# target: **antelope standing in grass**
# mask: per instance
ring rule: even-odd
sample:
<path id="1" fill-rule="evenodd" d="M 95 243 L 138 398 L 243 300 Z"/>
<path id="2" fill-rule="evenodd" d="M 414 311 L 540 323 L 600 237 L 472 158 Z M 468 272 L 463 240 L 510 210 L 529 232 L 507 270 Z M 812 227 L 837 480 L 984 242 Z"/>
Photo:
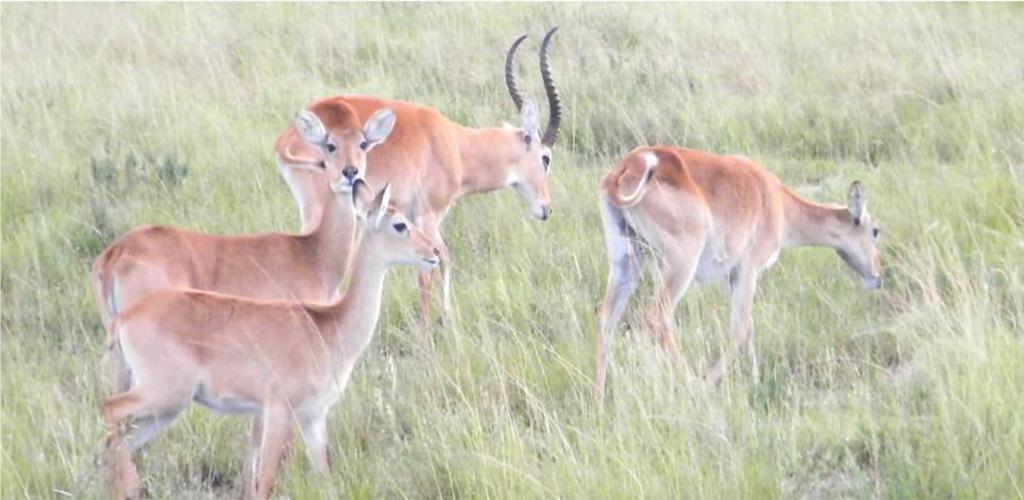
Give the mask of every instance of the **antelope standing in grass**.
<path id="1" fill-rule="evenodd" d="M 452 205 L 464 195 L 494 191 L 507 186 L 513 187 L 538 219 L 545 220 L 551 215 L 551 203 L 547 180 L 552 160 L 552 148 L 558 136 L 562 112 L 558 93 L 550 71 L 547 50 L 557 27 L 546 34 L 540 47 L 540 70 L 549 105 L 549 118 L 546 130 L 541 134 L 537 107 L 533 101 L 525 99 L 519 89 L 514 70 L 515 52 L 527 35 L 517 38 L 506 55 L 505 77 L 508 90 L 522 120 L 522 128 L 468 128 L 453 122 L 434 109 L 408 102 L 353 95 L 323 98 L 312 103 L 311 109 L 329 103 L 347 103 L 363 118 L 384 107 L 396 110 L 398 120 L 390 139 L 367 157 L 366 179 L 373 185 L 392 184 L 394 202 L 411 216 L 414 223 L 435 239 L 441 251 L 441 264 L 443 317 L 450 315 L 450 254 L 439 233 L 440 225 Z M 277 162 L 299 207 L 303 228 L 313 227 L 321 216 L 322 199 L 329 194 L 310 174 L 286 167 L 294 162 L 313 164 L 319 161 L 324 151 L 306 144 L 293 127 L 284 131 L 277 142 Z M 428 342 L 431 271 L 421 271 L 418 276 L 421 339 Z"/>
<path id="2" fill-rule="evenodd" d="M 865 287 L 876 290 L 881 284 L 881 272 L 876 243 L 879 231 L 867 211 L 864 188 L 857 180 L 850 186 L 847 206 L 828 206 L 805 200 L 784 186 L 770 171 L 744 157 L 725 157 L 683 148 L 645 147 L 634 150 L 602 179 L 600 205 L 604 223 L 610 271 L 606 293 L 598 311 L 599 330 L 596 348 L 595 393 L 599 400 L 603 397 L 613 331 L 639 279 L 644 253 L 650 254 L 656 293 L 645 315 L 655 338 L 687 376 L 690 372 L 669 330 L 675 307 L 694 279 L 700 282 L 726 280 L 732 294 L 730 327 L 734 342 L 705 377 L 710 384 L 719 382 L 740 350 L 748 349 L 757 375 L 756 357 L 750 344 L 752 323 L 751 310 L 759 274 L 775 262 L 783 248 L 794 246 L 822 246 L 834 248 L 841 258 L 862 277 Z"/>
<path id="3" fill-rule="evenodd" d="M 245 484 L 247 497 L 268 498 L 294 422 L 298 424 L 311 460 L 322 473 L 329 470 L 326 416 L 345 388 L 354 365 L 370 343 L 378 320 L 385 276 L 388 268 L 404 264 L 433 269 L 439 262 L 438 252 L 430 239 L 388 203 L 388 186 L 367 205 L 364 226 L 350 267 L 351 281 L 344 295 L 334 303 L 324 304 L 280 300 L 265 301 L 194 290 L 161 290 L 150 295 L 120 314 L 111 325 L 133 381 L 131 389 L 103 400 L 102 413 L 108 429 L 107 453 L 115 470 L 117 496 L 137 497 L 140 483 L 131 456 L 194 401 L 218 412 L 255 414 L 257 425 L 252 437 Z M 119 434 L 120 424 L 130 417 L 137 419 L 138 427 L 126 437 Z M 359 199 L 365 183 L 359 179 L 353 193 Z"/>
<path id="4" fill-rule="evenodd" d="M 291 163 L 285 168 L 309 170 L 309 179 L 322 187 L 325 194 L 320 200 L 322 217 L 302 235 L 292 235 L 275 233 L 244 236 L 215 236 L 172 227 L 152 226 L 141 227 L 124 235 L 102 252 L 93 265 L 92 284 L 99 311 L 109 336 L 112 318 L 153 291 L 171 288 L 188 288 L 256 298 L 325 301 L 334 298 L 348 262 L 355 222 L 351 198 L 352 186 L 365 164 L 366 152 L 385 140 L 394 126 L 395 116 L 393 110 L 381 108 L 362 127 L 355 111 L 343 102 L 332 102 L 301 111 L 294 121 L 302 139 L 323 154 L 317 164 Z M 119 356 L 110 350 L 117 346 L 110 341 L 104 369 L 105 375 L 123 391 L 127 386 Z"/>

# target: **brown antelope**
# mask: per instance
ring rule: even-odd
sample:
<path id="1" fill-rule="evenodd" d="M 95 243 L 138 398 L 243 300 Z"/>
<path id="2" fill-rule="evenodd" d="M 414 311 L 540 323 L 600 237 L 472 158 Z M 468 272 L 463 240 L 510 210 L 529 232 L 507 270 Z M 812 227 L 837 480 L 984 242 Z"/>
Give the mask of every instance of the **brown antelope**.
<path id="1" fill-rule="evenodd" d="M 367 152 L 387 138 L 395 123 L 395 115 L 391 109 L 379 109 L 362 127 L 355 111 L 343 102 L 334 102 L 298 114 L 295 123 L 304 142 L 321 151 L 323 160 L 314 164 L 293 162 L 286 168 L 310 170 L 310 178 L 322 185 L 325 195 L 320 199 L 322 216 L 305 234 L 293 235 L 275 233 L 243 236 L 215 236 L 171 227 L 149 226 L 138 228 L 124 235 L 102 252 L 95 262 L 92 271 L 93 290 L 104 325 L 109 335 L 111 322 L 118 312 L 127 309 L 153 291 L 171 288 L 188 288 L 256 298 L 325 301 L 334 298 L 348 262 L 355 222 L 351 199 L 352 186 L 364 166 Z M 104 373 L 123 390 L 127 385 L 119 355 L 108 350 Z"/>
<path id="2" fill-rule="evenodd" d="M 366 117 L 382 107 L 390 107 L 396 111 L 398 120 L 390 139 L 367 157 L 366 179 L 373 185 L 392 184 L 396 204 L 412 217 L 415 224 L 434 237 L 441 251 L 441 264 L 443 319 L 450 313 L 450 255 L 438 229 L 451 206 L 467 194 L 490 192 L 508 186 L 513 187 L 538 219 L 545 220 L 551 215 L 551 203 L 547 180 L 552 160 L 552 147 L 557 139 L 561 117 L 561 106 L 548 61 L 548 47 L 557 27 L 546 34 L 540 47 L 540 70 L 550 110 L 547 129 L 541 135 L 537 108 L 533 101 L 525 99 L 519 89 L 514 72 L 514 54 L 527 35 L 517 37 L 506 55 L 505 77 L 508 90 L 522 120 L 522 128 L 467 128 L 451 121 L 436 110 L 408 102 L 353 95 L 324 98 L 311 103 L 310 110 L 331 103 L 344 102 L 356 109 L 360 117 Z M 318 161 L 323 152 L 301 141 L 293 127 L 283 132 L 277 142 L 277 162 L 299 207 L 303 228 L 310 228 L 319 220 L 323 197 L 328 194 L 315 178 L 301 171 L 284 167 L 294 161 L 309 163 Z M 419 275 L 420 325 L 421 339 L 428 340 L 431 272 L 422 270 Z"/>
<path id="3" fill-rule="evenodd" d="M 599 330 L 596 349 L 595 393 L 599 400 L 603 397 L 613 331 L 639 279 L 644 253 L 650 254 L 656 295 L 645 315 L 653 334 L 675 364 L 689 376 L 689 370 L 669 330 L 675 307 L 695 278 L 699 282 L 727 280 L 731 291 L 731 329 L 734 341 L 707 375 L 707 382 L 718 383 L 740 350 L 749 349 L 755 378 L 757 374 L 756 356 L 750 343 L 752 323 L 751 310 L 759 274 L 775 262 L 783 248 L 794 246 L 824 246 L 834 248 L 842 259 L 862 276 L 865 287 L 876 290 L 882 284 L 876 241 L 879 231 L 867 211 L 864 187 L 856 180 L 850 187 L 847 206 L 826 206 L 803 199 L 784 186 L 770 171 L 742 156 L 726 157 L 683 148 L 646 147 L 633 150 L 601 181 L 601 204 L 610 268 L 606 293 L 598 311 Z"/>
<path id="4" fill-rule="evenodd" d="M 257 432 L 253 433 L 245 483 L 247 496 L 268 498 L 294 422 L 298 424 L 311 460 L 322 473 L 329 471 L 326 416 L 345 388 L 355 364 L 370 343 L 378 320 L 385 276 L 390 267 L 407 264 L 432 269 L 440 260 L 431 240 L 388 203 L 390 189 L 386 187 L 366 205 L 363 229 L 350 266 L 351 281 L 342 297 L 330 304 L 243 298 L 196 290 L 162 290 L 153 293 L 120 314 L 111 325 L 132 378 L 131 389 L 103 400 L 102 413 L 108 429 L 107 453 L 112 455 L 118 496 L 137 496 L 140 483 L 130 454 L 144 445 L 194 401 L 218 412 L 256 414 Z M 119 435 L 120 424 L 131 416 L 137 419 L 138 427 L 126 436 Z M 366 187 L 361 179 L 353 189 L 357 200 Z"/>

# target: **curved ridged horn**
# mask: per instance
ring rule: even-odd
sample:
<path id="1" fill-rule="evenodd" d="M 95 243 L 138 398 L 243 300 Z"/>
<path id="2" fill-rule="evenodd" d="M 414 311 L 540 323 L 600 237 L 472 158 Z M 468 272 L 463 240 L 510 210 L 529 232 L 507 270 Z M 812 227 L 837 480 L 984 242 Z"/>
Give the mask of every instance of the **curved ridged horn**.
<path id="1" fill-rule="evenodd" d="M 548 32 L 543 40 L 540 51 L 540 68 L 544 86 L 548 98 L 549 108 L 549 122 L 542 139 L 542 143 L 548 146 L 553 146 L 556 141 L 558 136 L 562 110 L 558 91 L 552 78 L 548 57 L 548 50 L 550 41 L 558 29 L 556 26 Z"/>
<path id="2" fill-rule="evenodd" d="M 511 97 L 516 107 L 517 111 L 521 109 L 524 103 L 524 97 L 519 88 L 514 73 L 514 59 L 516 50 L 519 46 L 528 36 L 524 34 L 520 36 L 514 41 L 509 50 L 506 57 L 505 68 L 505 78 L 507 87 Z"/>

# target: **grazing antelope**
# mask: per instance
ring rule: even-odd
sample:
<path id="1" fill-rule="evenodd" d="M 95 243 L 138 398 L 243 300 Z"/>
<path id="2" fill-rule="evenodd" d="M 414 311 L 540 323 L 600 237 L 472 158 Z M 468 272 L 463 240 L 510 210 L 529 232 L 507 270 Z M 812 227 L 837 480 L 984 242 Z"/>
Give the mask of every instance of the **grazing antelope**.
<path id="1" fill-rule="evenodd" d="M 864 187 L 856 180 L 850 187 L 847 206 L 827 206 L 805 200 L 787 188 L 768 170 L 744 157 L 725 157 L 683 148 L 643 147 L 630 152 L 601 182 L 601 207 L 610 267 L 609 279 L 604 299 L 598 310 L 599 330 L 596 349 L 595 395 L 602 399 L 614 328 L 638 282 L 645 250 L 650 256 L 656 294 L 645 316 L 654 335 L 673 361 L 688 375 L 689 370 L 669 330 L 674 309 L 694 279 L 700 282 L 727 280 L 731 291 L 731 329 L 734 341 L 706 377 L 711 384 L 720 381 L 739 350 L 749 349 L 756 378 L 756 357 L 750 344 L 752 323 L 751 310 L 759 274 L 775 262 L 783 248 L 794 246 L 824 246 L 834 248 L 841 258 L 862 277 L 865 287 L 876 290 L 882 284 L 876 240 L 880 231 L 868 215 Z"/>
<path id="2" fill-rule="evenodd" d="M 312 103 L 311 109 L 329 103 L 343 102 L 354 107 L 362 118 L 383 107 L 390 107 L 396 111 L 398 120 L 390 139 L 367 157 L 366 179 L 374 186 L 389 182 L 393 186 L 395 203 L 413 218 L 414 223 L 435 239 L 441 251 L 441 265 L 443 318 L 450 314 L 450 255 L 438 229 L 451 206 L 466 194 L 490 192 L 508 186 L 512 186 L 538 219 L 547 220 L 551 214 L 551 203 L 547 180 L 552 160 L 552 148 L 558 136 L 562 110 L 548 60 L 548 48 L 557 27 L 546 34 L 540 47 L 540 70 L 550 110 L 547 129 L 541 135 L 537 106 L 520 92 L 514 71 L 515 51 L 528 36 L 523 35 L 516 39 L 506 55 L 505 77 L 508 90 L 522 120 L 522 128 L 467 128 L 451 121 L 436 110 L 408 102 L 353 95 L 323 98 Z M 277 142 L 277 162 L 299 207 L 303 228 L 309 228 L 316 224 L 327 192 L 307 173 L 285 167 L 292 161 L 315 162 L 323 152 L 302 142 L 293 127 L 284 131 Z M 418 277 L 421 339 L 428 341 L 431 271 L 421 271 Z"/>
<path id="3" fill-rule="evenodd" d="M 218 412 L 255 414 L 257 423 L 252 438 L 246 484 L 247 496 L 268 498 L 294 422 L 299 425 L 311 460 L 321 472 L 328 473 L 329 463 L 325 417 L 345 388 L 354 365 L 370 343 L 378 320 L 385 277 L 388 268 L 404 264 L 433 269 L 440 261 L 432 240 L 388 203 L 390 189 L 386 186 L 372 201 L 361 203 L 364 225 L 350 268 L 351 282 L 342 297 L 329 305 L 285 300 L 265 301 L 194 290 L 163 290 L 155 292 L 120 314 L 112 325 L 133 382 L 129 390 L 103 400 L 102 413 L 109 432 L 105 451 L 112 455 L 118 495 L 137 496 L 140 483 L 130 453 L 142 447 L 194 401 Z M 139 425 L 128 437 L 119 435 L 120 424 L 131 416 Z M 358 179 L 353 193 L 358 201 L 366 183 Z"/>
<path id="4" fill-rule="evenodd" d="M 302 111 L 296 116 L 295 125 L 304 141 L 321 151 L 321 160 L 315 163 L 291 162 L 287 168 L 310 171 L 310 178 L 321 185 L 326 195 L 320 199 L 322 217 L 302 235 L 292 235 L 275 233 L 243 236 L 216 236 L 171 227 L 149 226 L 138 228 L 124 235 L 102 252 L 93 265 L 92 280 L 95 297 L 108 337 L 113 317 L 153 291 L 171 288 L 188 288 L 263 299 L 277 298 L 326 302 L 334 297 L 348 262 L 355 222 L 351 199 L 352 186 L 365 164 L 366 153 L 387 138 L 395 123 L 395 112 L 386 108 L 380 109 L 361 126 L 359 116 L 345 102 L 333 102 Z M 119 355 L 109 350 L 116 346 L 111 342 L 104 364 L 106 376 L 122 390 L 127 387 Z"/>

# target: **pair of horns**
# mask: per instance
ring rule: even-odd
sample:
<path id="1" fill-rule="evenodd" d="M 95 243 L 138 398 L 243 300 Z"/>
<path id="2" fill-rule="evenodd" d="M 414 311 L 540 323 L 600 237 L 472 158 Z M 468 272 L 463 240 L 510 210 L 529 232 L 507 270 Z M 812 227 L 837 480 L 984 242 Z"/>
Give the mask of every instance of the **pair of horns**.
<path id="1" fill-rule="evenodd" d="M 554 27 L 546 34 L 542 42 L 540 50 L 540 70 L 549 106 L 549 121 L 542 138 L 542 143 L 548 146 L 553 146 L 558 136 L 562 110 L 558 92 L 552 77 L 548 56 L 549 43 L 558 28 Z M 524 104 L 524 97 L 519 88 L 514 72 L 514 59 L 517 48 L 529 36 L 524 34 L 515 40 L 507 53 L 505 67 L 505 78 L 508 91 L 518 111 Z"/>

